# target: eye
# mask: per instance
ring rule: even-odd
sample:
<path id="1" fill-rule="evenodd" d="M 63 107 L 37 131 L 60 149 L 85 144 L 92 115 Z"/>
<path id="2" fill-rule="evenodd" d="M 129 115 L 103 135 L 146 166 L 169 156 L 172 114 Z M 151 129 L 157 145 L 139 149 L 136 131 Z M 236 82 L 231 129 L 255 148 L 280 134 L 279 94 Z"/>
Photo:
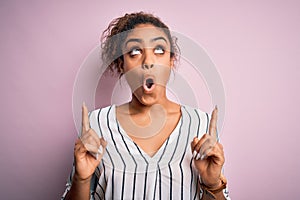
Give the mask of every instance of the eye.
<path id="1" fill-rule="evenodd" d="M 161 46 L 157 46 L 154 51 L 155 54 L 164 54 L 165 51 L 163 47 Z"/>
<path id="2" fill-rule="evenodd" d="M 134 56 L 140 54 L 141 54 L 141 49 L 135 48 L 134 48 L 129 52 L 130 56 Z"/>

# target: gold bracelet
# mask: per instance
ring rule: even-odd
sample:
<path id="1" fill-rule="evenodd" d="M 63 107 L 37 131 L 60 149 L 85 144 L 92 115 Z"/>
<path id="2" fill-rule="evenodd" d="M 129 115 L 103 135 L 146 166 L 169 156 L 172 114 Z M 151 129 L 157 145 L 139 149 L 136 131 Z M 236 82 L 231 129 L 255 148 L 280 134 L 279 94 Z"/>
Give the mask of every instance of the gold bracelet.
<path id="1" fill-rule="evenodd" d="M 213 197 L 213 199 L 217 199 L 216 198 L 215 194 L 221 191 L 226 188 L 227 182 L 226 178 L 222 175 L 220 177 L 221 182 L 221 186 L 220 186 L 217 188 L 213 189 L 209 187 L 208 187 L 204 184 L 202 183 L 200 184 L 201 188 Z"/>

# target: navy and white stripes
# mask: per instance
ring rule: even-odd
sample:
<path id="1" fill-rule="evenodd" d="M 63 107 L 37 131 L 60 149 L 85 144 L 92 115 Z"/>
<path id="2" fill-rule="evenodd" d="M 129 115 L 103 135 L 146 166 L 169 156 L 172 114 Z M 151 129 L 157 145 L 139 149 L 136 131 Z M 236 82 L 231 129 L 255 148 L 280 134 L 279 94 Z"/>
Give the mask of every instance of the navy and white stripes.
<path id="1" fill-rule="evenodd" d="M 193 162 L 190 144 L 195 136 L 200 137 L 208 131 L 209 118 L 208 114 L 198 109 L 192 108 L 188 106 L 181 106 L 181 118 L 173 131 L 153 157 L 151 157 L 142 150 L 126 133 L 119 123 L 116 117 L 116 105 L 110 106 L 92 111 L 90 115 L 90 125 L 100 137 L 104 137 L 107 142 L 106 152 L 103 157 L 102 160 L 95 173 L 96 181 L 99 181 L 96 185 L 95 190 L 91 190 L 91 199 L 188 199 L 200 199 L 201 196 L 199 186 L 199 177 Z"/>

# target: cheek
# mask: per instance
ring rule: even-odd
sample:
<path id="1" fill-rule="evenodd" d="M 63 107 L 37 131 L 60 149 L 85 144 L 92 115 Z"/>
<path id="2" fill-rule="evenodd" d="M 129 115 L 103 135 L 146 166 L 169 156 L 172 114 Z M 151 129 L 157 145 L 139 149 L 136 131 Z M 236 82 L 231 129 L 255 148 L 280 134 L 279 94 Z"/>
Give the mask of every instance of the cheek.
<path id="1" fill-rule="evenodd" d="M 160 60 L 156 60 L 158 61 L 154 64 L 160 65 L 166 67 L 172 67 L 171 60 L 169 59 L 162 59 Z"/>
<path id="2" fill-rule="evenodd" d="M 142 86 L 143 82 L 143 74 L 144 74 L 142 69 L 138 67 L 130 69 L 127 71 L 126 70 L 125 77 L 127 82 L 130 87 L 131 91 L 134 91 L 141 86 Z"/>
<path id="3" fill-rule="evenodd" d="M 126 72 L 132 69 L 132 64 L 125 59 L 124 62 L 124 66 L 123 64 L 124 70 Z"/>
<path id="4" fill-rule="evenodd" d="M 141 61 L 140 60 L 136 58 L 137 59 L 127 58 L 129 57 L 124 57 L 124 70 L 127 71 L 128 71 L 141 65 Z"/>
<path id="5" fill-rule="evenodd" d="M 166 66 L 172 66 L 172 59 L 170 53 L 165 53 L 164 56 L 160 57 L 158 57 L 157 62 L 157 64 L 162 64 Z"/>

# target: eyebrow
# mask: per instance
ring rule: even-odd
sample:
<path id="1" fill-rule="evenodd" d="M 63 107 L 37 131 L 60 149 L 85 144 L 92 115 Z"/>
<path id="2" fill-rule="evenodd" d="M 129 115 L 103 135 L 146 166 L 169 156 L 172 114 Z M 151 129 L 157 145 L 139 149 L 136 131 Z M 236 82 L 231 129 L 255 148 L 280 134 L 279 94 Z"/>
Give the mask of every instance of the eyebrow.
<path id="1" fill-rule="evenodd" d="M 142 39 L 134 38 L 130 38 L 132 39 L 127 40 L 125 44 L 126 47 L 128 43 L 131 42 L 135 42 L 142 43 Z M 158 37 L 151 39 L 151 42 L 154 42 L 158 40 L 163 40 L 167 43 L 168 43 L 166 39 L 165 38 L 160 36 L 161 37 Z"/>
<path id="2" fill-rule="evenodd" d="M 125 44 L 126 47 L 128 43 L 131 42 L 135 42 L 142 43 L 142 40 L 140 39 L 134 38 L 130 38 L 132 39 L 127 40 Z"/>
<path id="3" fill-rule="evenodd" d="M 159 40 L 163 40 L 167 43 L 168 43 L 166 39 L 163 37 L 162 36 L 154 38 L 150 41 L 153 42 Z"/>

